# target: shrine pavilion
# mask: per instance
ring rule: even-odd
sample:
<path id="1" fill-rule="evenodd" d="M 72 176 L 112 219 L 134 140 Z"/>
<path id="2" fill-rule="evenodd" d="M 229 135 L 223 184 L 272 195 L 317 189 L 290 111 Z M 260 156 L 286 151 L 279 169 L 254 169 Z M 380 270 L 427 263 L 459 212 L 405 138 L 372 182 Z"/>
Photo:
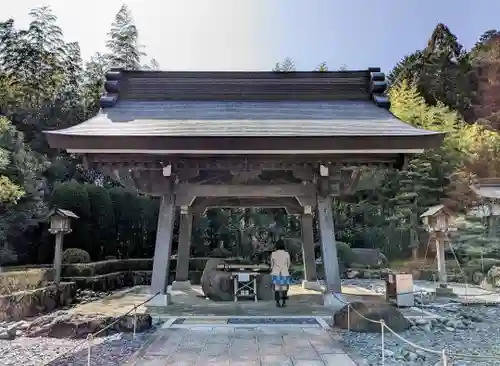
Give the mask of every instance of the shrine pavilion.
<path id="1" fill-rule="evenodd" d="M 175 212 L 180 209 L 179 244 L 174 288 L 189 288 L 188 273 L 192 216 L 210 207 L 284 207 L 290 213 L 301 215 L 306 286 L 316 282 L 312 213 L 317 212 L 325 274 L 325 305 L 336 304 L 335 297 L 341 290 L 332 212 L 332 197 L 354 190 L 363 166 L 386 166 L 403 169 L 409 155 L 438 147 L 443 139 L 443 134 L 416 128 L 402 122 L 389 112 L 389 101 L 385 94 L 387 86 L 384 75 L 378 67 L 365 70 L 329 72 L 180 72 L 112 70 L 106 74 L 105 93 L 100 100 L 101 110 L 96 116 L 82 123 L 65 129 L 45 132 L 50 146 L 83 156 L 85 163 L 119 179 L 123 184 L 161 198 L 151 286 L 151 293 L 161 292 L 158 302 L 168 304 L 167 288 Z"/>

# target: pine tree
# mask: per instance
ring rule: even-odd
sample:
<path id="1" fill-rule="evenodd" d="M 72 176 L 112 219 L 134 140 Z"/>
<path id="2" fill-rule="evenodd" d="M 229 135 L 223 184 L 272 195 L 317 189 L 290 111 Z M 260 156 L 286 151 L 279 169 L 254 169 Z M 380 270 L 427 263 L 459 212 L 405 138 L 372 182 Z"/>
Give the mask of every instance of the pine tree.
<path id="1" fill-rule="evenodd" d="M 322 62 L 316 67 L 314 71 L 321 72 L 326 72 L 328 71 L 328 67 L 326 63 L 326 62 L 322 61 L 324 62 Z"/>
<path id="2" fill-rule="evenodd" d="M 419 94 L 423 96 L 426 103 L 432 106 L 436 106 L 440 104 L 458 111 L 465 118 L 471 118 L 471 104 L 473 87 L 471 77 L 471 65 L 469 56 L 455 36 L 446 25 L 439 23 L 433 31 L 426 47 L 416 51 L 404 57 L 393 69 L 389 74 L 388 78 L 391 85 L 396 86 L 402 81 L 406 80 L 416 85 Z"/>
<path id="3" fill-rule="evenodd" d="M 115 16 L 115 20 L 112 24 L 110 32 L 108 33 L 109 39 L 106 44 L 109 51 L 108 59 L 109 58 L 110 67 L 121 68 L 129 70 L 137 70 L 141 68 L 141 57 L 147 55 L 141 51 L 142 46 L 139 43 L 139 35 L 138 30 L 133 21 L 132 15 L 129 9 L 126 5 L 123 5 Z"/>
<path id="4" fill-rule="evenodd" d="M 160 66 L 158 62 L 155 58 L 152 58 L 149 63 L 142 66 L 143 69 L 146 70 L 156 71 L 160 70 Z"/>
<path id="5" fill-rule="evenodd" d="M 409 81 L 413 83 L 418 82 L 420 74 L 422 70 L 423 64 L 422 52 L 418 50 L 403 57 L 394 67 L 387 76 L 388 81 L 391 86 L 398 86 L 400 82 L 404 80 Z"/>
<path id="6" fill-rule="evenodd" d="M 292 72 L 296 71 L 295 65 L 292 59 L 288 57 L 286 58 L 285 58 L 283 62 L 277 62 L 273 70 L 275 72 Z"/>

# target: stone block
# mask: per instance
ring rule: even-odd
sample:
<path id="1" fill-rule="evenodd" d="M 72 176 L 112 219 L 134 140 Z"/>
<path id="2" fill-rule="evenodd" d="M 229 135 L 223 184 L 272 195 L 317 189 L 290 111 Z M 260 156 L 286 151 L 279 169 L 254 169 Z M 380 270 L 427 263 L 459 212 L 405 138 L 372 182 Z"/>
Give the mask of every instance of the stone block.
<path id="1" fill-rule="evenodd" d="M 0 296 L 0 321 L 16 321 L 21 320 L 27 317 L 33 317 L 44 313 L 53 311 L 59 307 L 71 304 L 76 294 L 76 284 L 71 282 L 69 283 L 62 283 L 58 285 L 52 285 L 33 290 L 17 292 L 9 295 Z"/>
<path id="2" fill-rule="evenodd" d="M 363 332 L 380 333 L 381 329 L 380 320 L 384 320 L 387 326 L 396 332 L 401 332 L 410 328 L 410 323 L 397 308 L 387 305 L 379 305 L 376 307 L 369 307 L 360 302 L 355 302 L 350 304 L 351 308 L 349 310 L 347 305 L 335 313 L 334 318 L 334 325 L 339 328 L 348 329 L 355 332 Z"/>
<path id="3" fill-rule="evenodd" d="M 124 317 L 115 317 L 98 314 L 73 314 L 63 311 L 60 311 L 42 316 L 33 321 L 27 329 L 25 335 L 29 337 L 37 337 L 44 336 L 58 338 L 85 338 L 88 334 L 102 331 L 102 336 L 115 332 L 133 332 L 134 328 L 134 321 L 136 324 L 136 332 L 142 332 L 151 328 L 152 324 L 152 317 L 148 314 L 137 314 L 135 317 L 132 313 Z"/>
<path id="4" fill-rule="evenodd" d="M 180 291 L 185 290 L 190 290 L 191 288 L 191 282 L 189 281 L 173 281 L 172 286 L 172 290 Z"/>
<path id="5" fill-rule="evenodd" d="M 317 281 L 311 281 L 303 280 L 302 283 L 302 288 L 305 289 L 317 291 L 322 291 L 322 288 L 319 282 Z"/>

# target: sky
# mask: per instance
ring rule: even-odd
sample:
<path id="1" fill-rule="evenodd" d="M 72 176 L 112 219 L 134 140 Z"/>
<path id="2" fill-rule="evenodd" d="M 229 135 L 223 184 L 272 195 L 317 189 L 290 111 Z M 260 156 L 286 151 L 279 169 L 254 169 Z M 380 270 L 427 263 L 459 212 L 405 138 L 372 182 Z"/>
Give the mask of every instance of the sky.
<path id="1" fill-rule="evenodd" d="M 139 31 L 140 41 L 148 55 L 144 62 L 153 57 L 157 59 L 162 70 L 269 70 L 286 57 L 292 58 L 298 70 L 311 70 L 324 60 L 332 71 L 344 65 L 349 69 L 364 69 L 368 67 L 380 67 L 387 72 L 406 54 L 424 47 L 433 29 L 439 21 L 448 25 L 466 48 L 470 48 L 485 30 L 500 27 L 500 0 L 348 0 L 118 0 L 19 0 L 11 1 L 3 0 L 0 22 L 13 17 L 20 28 L 29 24 L 29 9 L 42 5 L 49 5 L 58 17 L 67 41 L 79 41 L 84 59 L 89 59 L 92 54 L 105 51 L 105 41 L 114 16 L 123 3 L 130 7 Z"/>

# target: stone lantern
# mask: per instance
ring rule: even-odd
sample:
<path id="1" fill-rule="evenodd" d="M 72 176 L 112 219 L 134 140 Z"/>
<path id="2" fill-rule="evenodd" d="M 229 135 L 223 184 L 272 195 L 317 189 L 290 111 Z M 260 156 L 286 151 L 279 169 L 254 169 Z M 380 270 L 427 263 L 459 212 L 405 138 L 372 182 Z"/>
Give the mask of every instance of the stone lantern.
<path id="1" fill-rule="evenodd" d="M 50 222 L 49 232 L 55 236 L 55 251 L 54 258 L 55 280 L 56 284 L 60 284 L 61 274 L 62 253 L 63 243 L 63 238 L 65 234 L 71 233 L 71 220 L 80 218 L 76 214 L 71 211 L 62 209 L 55 209 L 50 212 L 49 216 Z"/>
<path id="2" fill-rule="evenodd" d="M 436 248 L 436 256 L 437 260 L 439 285 L 436 291 L 436 295 L 451 295 L 453 294 L 451 290 L 447 288 L 447 278 L 445 262 L 445 246 L 449 239 L 448 234 L 450 231 L 454 231 L 454 227 L 452 226 L 453 216 L 451 212 L 443 205 L 437 205 L 429 208 L 420 216 L 429 234 L 429 240 L 434 241 Z"/>

